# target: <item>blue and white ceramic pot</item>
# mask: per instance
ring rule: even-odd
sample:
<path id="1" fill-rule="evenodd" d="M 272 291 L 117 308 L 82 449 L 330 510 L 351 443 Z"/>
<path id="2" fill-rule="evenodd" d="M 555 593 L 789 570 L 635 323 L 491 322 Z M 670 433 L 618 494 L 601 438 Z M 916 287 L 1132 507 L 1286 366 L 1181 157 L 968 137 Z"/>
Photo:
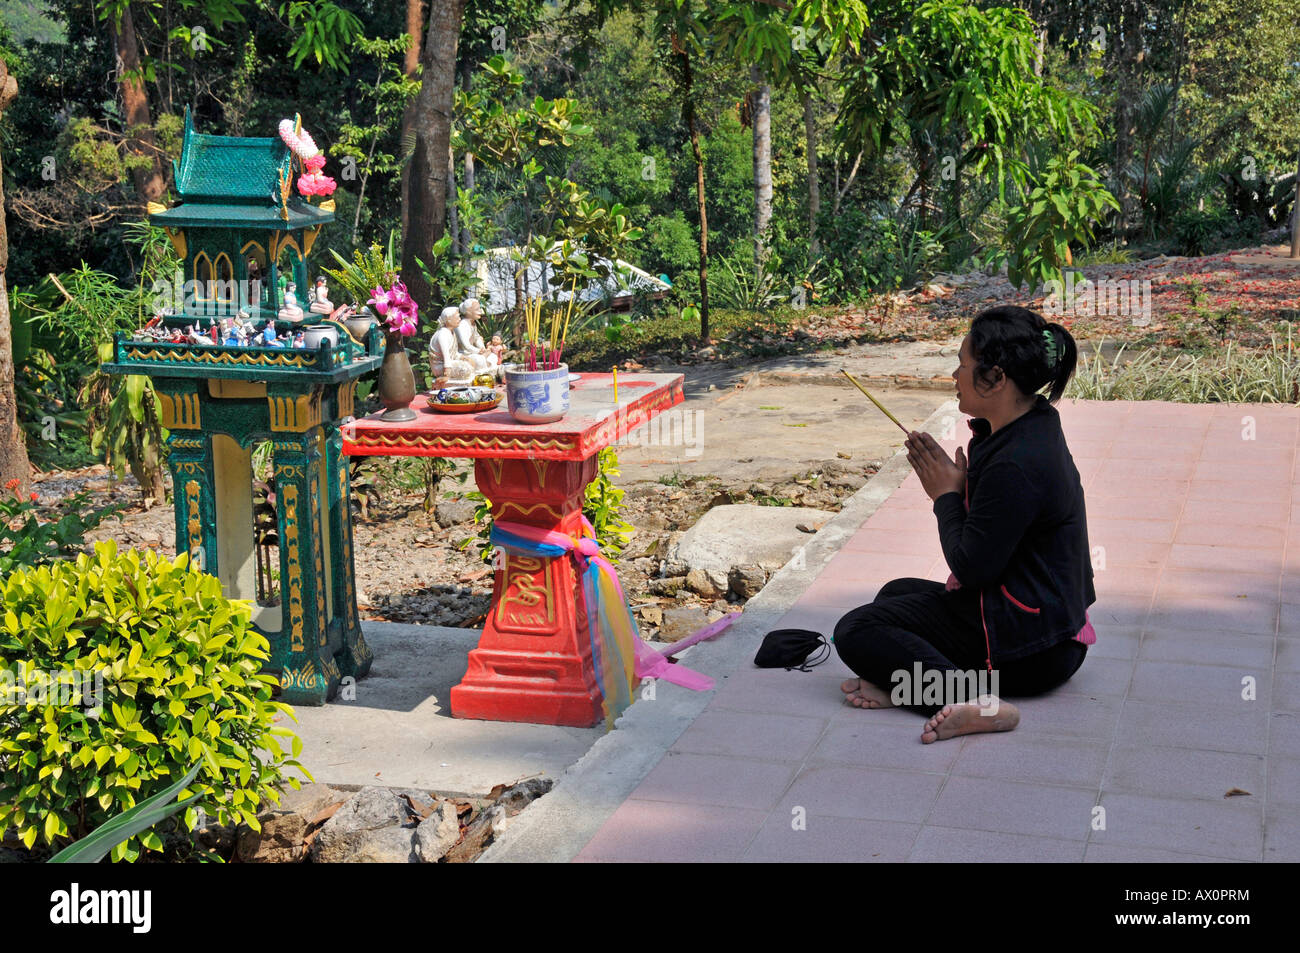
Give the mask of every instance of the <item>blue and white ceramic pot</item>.
<path id="1" fill-rule="evenodd" d="M 519 364 L 505 365 L 504 373 L 508 408 L 511 415 L 521 423 L 534 424 L 544 424 L 562 419 L 569 411 L 569 371 L 566 364 L 560 364 L 556 369 L 529 371 Z"/>

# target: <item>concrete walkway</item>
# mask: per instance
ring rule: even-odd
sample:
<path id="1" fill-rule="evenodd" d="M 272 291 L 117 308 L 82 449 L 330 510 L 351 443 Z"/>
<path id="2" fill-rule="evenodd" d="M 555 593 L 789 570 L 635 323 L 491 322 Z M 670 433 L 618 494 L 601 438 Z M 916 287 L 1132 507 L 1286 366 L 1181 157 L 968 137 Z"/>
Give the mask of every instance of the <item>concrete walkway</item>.
<path id="1" fill-rule="evenodd" d="M 700 694 L 665 685 L 640 702 L 501 837 L 484 861 L 952 860 L 1085 861 L 1300 860 L 1300 491 L 1295 486 L 1300 407 L 1063 401 L 1060 406 L 1069 445 L 1085 483 L 1098 598 L 1090 612 L 1099 636 L 1081 670 L 1061 691 L 1021 702 L 1022 722 L 1017 731 L 921 745 L 921 717 L 901 710 L 861 711 L 845 706 L 838 684 L 849 673 L 836 658 L 809 673 L 758 670 L 751 659 L 763 633 L 779 625 L 831 631 L 837 619 L 895 576 L 947 577 L 928 500 L 902 456 L 891 461 L 748 606 L 744 621 L 723 637 L 690 650 L 689 664 L 720 679 L 717 691 Z M 939 434 L 951 403 L 927 422 Z"/>

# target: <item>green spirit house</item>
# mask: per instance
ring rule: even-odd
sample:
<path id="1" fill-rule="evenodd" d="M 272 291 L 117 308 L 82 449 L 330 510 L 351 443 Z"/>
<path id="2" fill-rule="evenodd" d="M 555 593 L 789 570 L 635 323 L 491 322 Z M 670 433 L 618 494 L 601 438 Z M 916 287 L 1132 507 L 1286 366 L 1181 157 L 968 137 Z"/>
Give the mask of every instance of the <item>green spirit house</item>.
<path id="1" fill-rule="evenodd" d="M 206 327 L 223 317 L 234 317 L 242 308 L 252 320 L 275 319 L 283 304 L 287 284 L 294 283 L 299 304 L 304 307 L 308 284 L 306 258 L 323 225 L 333 221 L 333 199 L 314 207 L 292 193 L 293 155 L 280 138 L 230 137 L 197 133 L 187 109 L 181 159 L 174 163 L 175 190 L 182 204 L 169 208 L 150 203 L 150 222 L 165 229 L 184 265 L 185 281 L 172 291 L 171 310 L 186 323 Z"/>
<path id="2" fill-rule="evenodd" d="M 375 327 L 361 343 L 337 323 L 338 345 L 324 341 L 318 349 L 169 342 L 117 334 L 113 360 L 103 365 L 108 372 L 151 377 L 168 434 L 178 550 L 187 549 L 200 567 L 220 578 L 227 596 L 254 601 L 253 623 L 272 643 L 268 670 L 279 675 L 284 700 L 297 704 L 324 705 L 345 677 L 361 678 L 369 669 L 372 655 L 361 635 L 355 597 L 348 469 L 339 428 L 353 418 L 356 380 L 381 366 L 383 337 Z M 333 219 L 332 202 L 315 208 L 291 193 L 294 157 L 280 138 L 223 137 L 196 133 L 187 113 L 181 160 L 174 166 L 179 205 L 150 207 L 150 221 L 166 229 L 184 263 L 186 301 L 163 319 L 166 328 L 204 327 L 244 309 L 254 322 L 274 321 L 283 301 L 280 277 L 306 288 L 306 257 L 321 227 Z M 257 604 L 258 547 L 255 541 L 252 450 L 265 441 L 272 445 L 279 586 L 279 603 Z"/>

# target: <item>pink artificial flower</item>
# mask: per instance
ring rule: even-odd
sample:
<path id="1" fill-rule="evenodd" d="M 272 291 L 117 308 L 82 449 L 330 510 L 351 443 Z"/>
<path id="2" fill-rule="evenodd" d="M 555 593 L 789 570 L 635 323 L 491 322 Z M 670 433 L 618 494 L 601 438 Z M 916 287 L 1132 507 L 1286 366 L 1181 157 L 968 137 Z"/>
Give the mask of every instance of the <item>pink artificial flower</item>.
<path id="1" fill-rule="evenodd" d="M 385 316 L 391 303 L 391 299 L 387 291 L 377 285 L 372 292 L 373 297 L 369 299 L 368 304 L 373 305 L 377 313 L 381 316 Z"/>
<path id="2" fill-rule="evenodd" d="M 306 170 L 310 173 L 319 173 L 323 168 L 327 159 L 323 153 L 318 153 L 306 159 L 304 163 Z"/>

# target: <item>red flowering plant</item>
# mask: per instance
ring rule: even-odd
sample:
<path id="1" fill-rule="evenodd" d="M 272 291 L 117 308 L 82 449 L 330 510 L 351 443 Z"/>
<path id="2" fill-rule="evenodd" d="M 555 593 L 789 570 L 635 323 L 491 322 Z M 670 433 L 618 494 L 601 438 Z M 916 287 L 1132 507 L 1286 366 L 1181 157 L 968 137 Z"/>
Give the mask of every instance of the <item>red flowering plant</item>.
<path id="1" fill-rule="evenodd" d="M 85 534 L 122 509 L 119 503 L 100 508 L 88 506 L 89 493 L 81 492 L 61 502 L 57 510 L 57 518 L 43 521 L 36 504 L 40 497 L 34 491 L 25 498 L 21 492 L 19 479 L 11 479 L 5 486 L 8 494 L 0 494 L 0 579 L 5 578 L 14 568 L 45 564 L 76 555 L 85 547 Z"/>

